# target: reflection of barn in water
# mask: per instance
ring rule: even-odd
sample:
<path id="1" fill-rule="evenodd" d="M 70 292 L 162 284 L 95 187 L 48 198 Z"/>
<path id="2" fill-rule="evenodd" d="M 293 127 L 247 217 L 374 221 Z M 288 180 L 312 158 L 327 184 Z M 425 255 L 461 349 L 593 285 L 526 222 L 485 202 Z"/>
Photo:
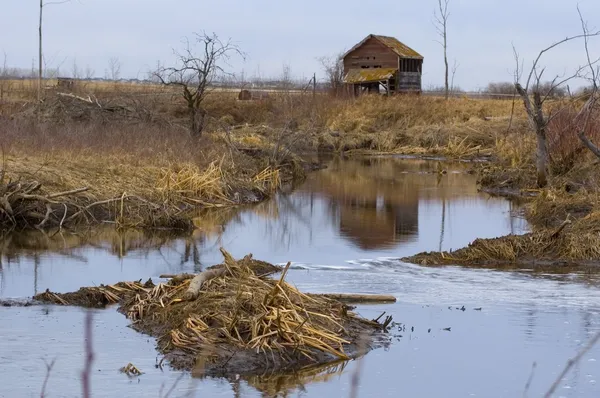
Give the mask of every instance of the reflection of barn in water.
<path id="1" fill-rule="evenodd" d="M 324 169 L 320 174 L 320 178 L 312 181 L 316 186 L 308 189 L 322 192 L 327 198 L 330 210 L 341 235 L 363 250 L 368 250 L 392 248 L 402 242 L 414 241 L 418 232 L 419 206 L 419 193 L 414 184 L 404 184 L 400 181 L 406 181 L 412 178 L 422 178 L 416 174 L 399 176 L 404 169 L 401 164 L 389 161 L 381 162 L 370 160 L 344 162 L 343 168 L 330 173 Z M 335 163 L 330 169 L 336 169 Z"/>
<path id="2" fill-rule="evenodd" d="M 351 199 L 345 203 L 340 203 L 340 233 L 362 249 L 367 250 L 390 248 L 399 242 L 413 241 L 418 232 L 418 200 L 401 204 L 387 203 L 382 204 L 371 201 L 355 201 Z"/>

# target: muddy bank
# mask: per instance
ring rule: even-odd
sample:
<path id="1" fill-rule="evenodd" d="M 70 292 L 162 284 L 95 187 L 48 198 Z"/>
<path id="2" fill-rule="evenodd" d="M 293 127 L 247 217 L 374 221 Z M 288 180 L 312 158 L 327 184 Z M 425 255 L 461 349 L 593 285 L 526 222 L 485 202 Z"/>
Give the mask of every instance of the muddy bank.
<path id="1" fill-rule="evenodd" d="M 78 292 L 61 294 L 48 291 L 35 296 L 34 300 L 53 304 L 100 308 L 113 304 L 119 304 L 119 311 L 130 319 L 135 330 L 157 338 L 157 348 L 173 368 L 190 370 L 197 376 L 263 375 L 267 372 L 280 372 L 295 371 L 305 367 L 352 359 L 386 338 L 383 332 L 391 321 L 391 317 L 382 324 L 362 318 L 352 312 L 350 307 L 338 301 L 320 295 L 304 294 L 285 282 L 286 267 L 278 280 L 267 277 L 283 269 L 254 259 L 250 255 L 236 262 L 227 252 L 223 251 L 225 262 L 198 275 L 175 275 L 166 283 L 155 284 L 151 281 L 121 282 L 116 285 L 82 288 Z M 202 277 L 198 290 L 197 277 Z"/>

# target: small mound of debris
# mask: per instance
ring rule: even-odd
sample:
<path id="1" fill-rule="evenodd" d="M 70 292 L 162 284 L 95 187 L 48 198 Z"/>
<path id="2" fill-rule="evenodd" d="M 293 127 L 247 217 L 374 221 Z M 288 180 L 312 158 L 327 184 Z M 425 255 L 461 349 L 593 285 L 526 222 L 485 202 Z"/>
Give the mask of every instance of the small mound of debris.
<path id="1" fill-rule="evenodd" d="M 359 355 L 359 343 L 366 335 L 372 343 L 376 332 L 385 331 L 385 327 L 377 322 L 359 317 L 346 304 L 322 295 L 304 294 L 286 282 L 285 277 L 290 264 L 285 267 L 280 278 L 274 279 L 265 276 L 281 271 L 281 267 L 255 260 L 249 255 L 236 262 L 226 250 L 220 249 L 226 261 L 195 276 L 189 275 L 173 276 L 168 282 L 155 285 L 150 282 L 122 282 L 116 285 L 84 288 L 74 293 L 59 294 L 46 291 L 33 299 L 63 305 L 100 306 L 119 302 L 119 310 L 130 319 L 135 330 L 157 337 L 157 347 L 174 368 L 192 370 L 194 375 L 229 377 L 234 374 L 245 376 L 301 369 L 305 367 L 352 359 Z"/>

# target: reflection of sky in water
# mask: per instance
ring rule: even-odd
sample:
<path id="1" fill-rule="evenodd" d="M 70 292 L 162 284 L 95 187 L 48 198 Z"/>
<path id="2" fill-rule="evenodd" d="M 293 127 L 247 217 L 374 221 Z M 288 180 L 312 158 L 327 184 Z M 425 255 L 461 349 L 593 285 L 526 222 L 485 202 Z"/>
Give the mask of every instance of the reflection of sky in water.
<path id="1" fill-rule="evenodd" d="M 545 275 L 454 267 L 424 268 L 390 259 L 425 251 L 463 247 L 477 237 L 492 237 L 525 231 L 526 223 L 511 215 L 511 205 L 507 201 L 477 193 L 474 176 L 452 173 L 462 165 L 448 165 L 449 173 L 437 180 L 436 163 L 385 159 L 372 162 L 353 161 L 333 164 L 329 169 L 311 175 L 304 185 L 293 193 L 242 211 L 219 228 L 205 228 L 219 233 L 151 244 L 139 236 L 134 241 L 112 237 L 92 240 L 95 246 L 55 254 L 39 253 L 35 261 L 31 255 L 3 263 L 0 273 L 0 297 L 23 297 L 48 288 L 57 291 L 70 291 L 86 285 L 141 279 L 200 268 L 185 253 L 196 250 L 203 266 L 221 261 L 218 249 L 222 244 L 237 258 L 251 252 L 257 258 L 275 262 L 294 261 L 288 280 L 306 291 L 386 293 L 397 296 L 399 303 L 381 306 L 360 306 L 357 311 L 372 319 L 385 310 L 407 326 L 407 332 L 387 350 L 379 349 L 366 356 L 359 396 L 521 397 L 534 360 L 538 362 L 529 397 L 541 396 L 565 363 L 600 326 L 599 279 L 594 275 Z M 45 369 L 40 358 L 59 357 L 49 388 L 53 396 L 79 396 L 78 374 L 82 361 L 81 342 L 82 312 L 76 308 L 34 308 L 0 308 L 0 342 L 0 362 L 11 365 L 3 374 L 0 396 L 38 396 Z M 179 373 L 154 369 L 155 353 L 152 340 L 127 328 L 127 319 L 111 310 L 96 313 L 96 346 L 99 352 L 93 382 L 95 396 L 157 396 L 162 383 L 171 384 Z M 600 347 L 585 357 L 560 387 L 557 397 L 596 397 L 600 392 Z M 345 373 L 326 382 L 306 385 L 306 396 L 348 395 L 354 364 L 350 364 Z M 191 381 L 186 376 L 177 389 L 179 397 L 192 388 L 196 396 L 232 396 L 231 385 L 222 381 Z M 147 373 L 137 382 L 117 373 L 116 369 L 130 361 Z M 115 255 L 126 245 L 147 248 L 133 251 L 121 258 Z M 258 396 L 246 385 L 241 396 Z M 466 312 L 455 310 L 464 305 Z"/>

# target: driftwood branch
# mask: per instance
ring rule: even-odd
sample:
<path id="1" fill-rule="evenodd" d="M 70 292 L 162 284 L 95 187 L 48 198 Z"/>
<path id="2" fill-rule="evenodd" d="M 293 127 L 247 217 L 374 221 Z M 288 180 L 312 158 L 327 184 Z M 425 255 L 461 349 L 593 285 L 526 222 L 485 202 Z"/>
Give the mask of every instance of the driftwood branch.
<path id="1" fill-rule="evenodd" d="M 52 208 L 48 202 L 46 205 L 46 213 L 44 218 L 36 227 L 36 228 L 41 229 L 48 221 L 50 217 L 53 212 Z"/>
<path id="2" fill-rule="evenodd" d="M 551 236 L 552 240 L 553 239 L 557 238 L 560 234 L 566 227 L 572 223 L 570 219 L 570 214 L 568 214 L 567 217 L 563 222 Z"/>
<path id="3" fill-rule="evenodd" d="M 96 206 L 106 204 L 123 200 L 128 198 L 130 197 L 124 196 L 126 197 L 120 196 L 122 197 L 118 197 L 105 200 L 97 201 L 84 207 L 69 217 L 67 221 L 70 221 L 74 219 L 78 216 Z"/>
<path id="4" fill-rule="evenodd" d="M 68 191 L 61 192 L 48 195 L 46 197 L 50 199 L 57 198 L 59 197 L 72 195 L 83 192 L 87 191 L 90 189 L 87 187 L 82 187 L 84 188 L 80 188 Z"/>
<path id="5" fill-rule="evenodd" d="M 334 294 L 322 294 L 321 296 L 347 303 L 389 303 L 397 301 L 396 297 L 392 295 L 366 294 L 345 294 L 338 293 Z"/>
<path id="6" fill-rule="evenodd" d="M 197 298 L 203 285 L 210 280 L 224 275 L 229 271 L 226 267 L 220 267 L 204 271 L 197 275 L 192 279 L 184 297 L 187 300 L 193 300 Z"/>

